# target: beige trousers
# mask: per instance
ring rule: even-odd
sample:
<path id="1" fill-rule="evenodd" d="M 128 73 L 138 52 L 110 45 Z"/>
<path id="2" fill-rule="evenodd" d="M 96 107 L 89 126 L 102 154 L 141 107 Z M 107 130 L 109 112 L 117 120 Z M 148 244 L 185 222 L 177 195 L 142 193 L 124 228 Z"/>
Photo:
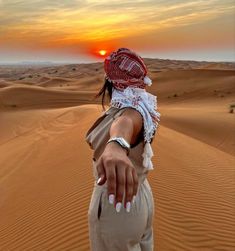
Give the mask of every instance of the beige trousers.
<path id="1" fill-rule="evenodd" d="M 118 214 L 113 205 L 109 204 L 106 185 L 98 186 L 95 182 L 88 212 L 88 219 L 90 243 L 90 247 L 91 251 L 153 251 L 154 242 L 153 239 L 153 227 L 152 227 L 154 211 L 154 203 L 151 188 L 146 178 L 139 186 L 135 202 L 132 204 L 130 212 L 126 212 L 125 208 L 122 206 L 121 210 Z"/>

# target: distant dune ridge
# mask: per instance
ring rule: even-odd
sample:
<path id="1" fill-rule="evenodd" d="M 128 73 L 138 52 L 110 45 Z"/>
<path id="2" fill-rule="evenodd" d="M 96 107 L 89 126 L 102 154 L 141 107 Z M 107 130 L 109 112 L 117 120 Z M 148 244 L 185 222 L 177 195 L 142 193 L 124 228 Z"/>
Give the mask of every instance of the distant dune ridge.
<path id="1" fill-rule="evenodd" d="M 93 98 L 103 85 L 104 75 L 102 63 L 76 64 L 57 66 L 0 66 L 0 245 L 0 251 L 33 250 L 89 250 L 87 212 L 93 187 L 92 164 L 92 152 L 85 141 L 85 133 L 102 112 L 101 98 L 94 100 Z M 154 59 L 144 59 L 154 84 L 146 89 L 157 96 L 158 109 L 162 116 L 158 133 L 153 143 L 154 155 L 153 160 L 154 168 L 148 178 L 153 190 L 155 203 L 154 230 L 156 250 L 165 251 L 176 250 L 205 251 L 217 250 L 230 251 L 235 250 L 235 198 L 235 63 L 204 62 Z"/>

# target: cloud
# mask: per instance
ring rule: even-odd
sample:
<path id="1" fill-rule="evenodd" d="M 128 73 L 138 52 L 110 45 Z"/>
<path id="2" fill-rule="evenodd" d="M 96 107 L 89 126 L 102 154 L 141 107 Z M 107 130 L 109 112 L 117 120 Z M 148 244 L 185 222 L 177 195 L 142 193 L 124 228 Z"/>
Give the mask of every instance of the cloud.
<path id="1" fill-rule="evenodd" d="M 15 9 L 20 11 L 21 10 L 30 10 L 37 11 L 37 9 L 47 9 L 48 7 L 51 8 L 73 8 L 79 6 L 84 3 L 86 3 L 86 1 L 76 0 L 59 0 L 55 1 L 49 0 L 34 0 L 33 2 L 30 0 L 2 0 L 2 6 L 0 7 L 11 10 Z"/>
<path id="2" fill-rule="evenodd" d="M 195 1 L 169 0 L 138 0 L 134 1 L 126 0 L 115 0 L 111 1 L 103 0 L 60 0 L 56 1 L 48 0 L 2 0 L 0 3 L 0 29 L 1 43 L 3 44 L 15 46 L 19 44 L 27 46 L 30 44 L 34 46 L 67 46 L 86 42 L 91 43 L 140 35 L 152 34 L 161 31 L 176 27 L 190 26 L 197 24 L 203 24 L 211 20 L 221 18 L 232 13 L 234 10 L 233 0 L 226 0 L 222 1 L 216 0 L 211 0 L 205 1 L 199 0 Z"/>

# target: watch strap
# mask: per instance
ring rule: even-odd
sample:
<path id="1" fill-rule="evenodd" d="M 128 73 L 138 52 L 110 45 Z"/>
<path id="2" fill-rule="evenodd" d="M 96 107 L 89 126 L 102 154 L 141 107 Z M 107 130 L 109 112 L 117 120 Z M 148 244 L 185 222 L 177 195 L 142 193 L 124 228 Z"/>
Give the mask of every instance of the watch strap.
<path id="1" fill-rule="evenodd" d="M 117 142 L 120 146 L 127 150 L 127 155 L 129 155 L 130 148 L 130 144 L 122 137 L 113 137 L 108 140 L 107 144 L 113 141 Z"/>

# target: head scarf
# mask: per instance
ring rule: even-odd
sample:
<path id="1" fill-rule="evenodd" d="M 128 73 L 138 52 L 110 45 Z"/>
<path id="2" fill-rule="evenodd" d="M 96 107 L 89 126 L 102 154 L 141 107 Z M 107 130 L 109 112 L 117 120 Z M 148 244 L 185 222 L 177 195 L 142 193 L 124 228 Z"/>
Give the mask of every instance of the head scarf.
<path id="1" fill-rule="evenodd" d="M 147 68 L 142 58 L 134 52 L 126 48 L 121 48 L 116 51 L 112 52 L 105 60 L 104 65 L 105 74 L 105 78 L 111 81 L 116 89 L 122 90 L 129 86 L 136 87 L 144 89 L 147 85 L 151 85 L 152 83 L 149 77 L 146 76 L 147 72 Z"/>
<path id="2" fill-rule="evenodd" d="M 121 48 L 116 51 L 112 52 L 104 61 L 105 78 L 112 82 L 113 86 L 112 92 L 111 107 L 123 108 L 124 107 L 132 107 L 139 111 L 143 118 L 144 124 L 144 153 L 142 154 L 143 158 L 143 166 L 148 170 L 153 169 L 153 165 L 151 160 L 153 153 L 151 146 L 151 141 L 158 127 L 160 120 L 160 114 L 157 110 L 157 97 L 153 95 L 145 90 L 146 85 L 151 85 L 152 83 L 151 79 L 147 75 L 147 68 L 142 58 L 134 52 L 126 48 Z"/>

